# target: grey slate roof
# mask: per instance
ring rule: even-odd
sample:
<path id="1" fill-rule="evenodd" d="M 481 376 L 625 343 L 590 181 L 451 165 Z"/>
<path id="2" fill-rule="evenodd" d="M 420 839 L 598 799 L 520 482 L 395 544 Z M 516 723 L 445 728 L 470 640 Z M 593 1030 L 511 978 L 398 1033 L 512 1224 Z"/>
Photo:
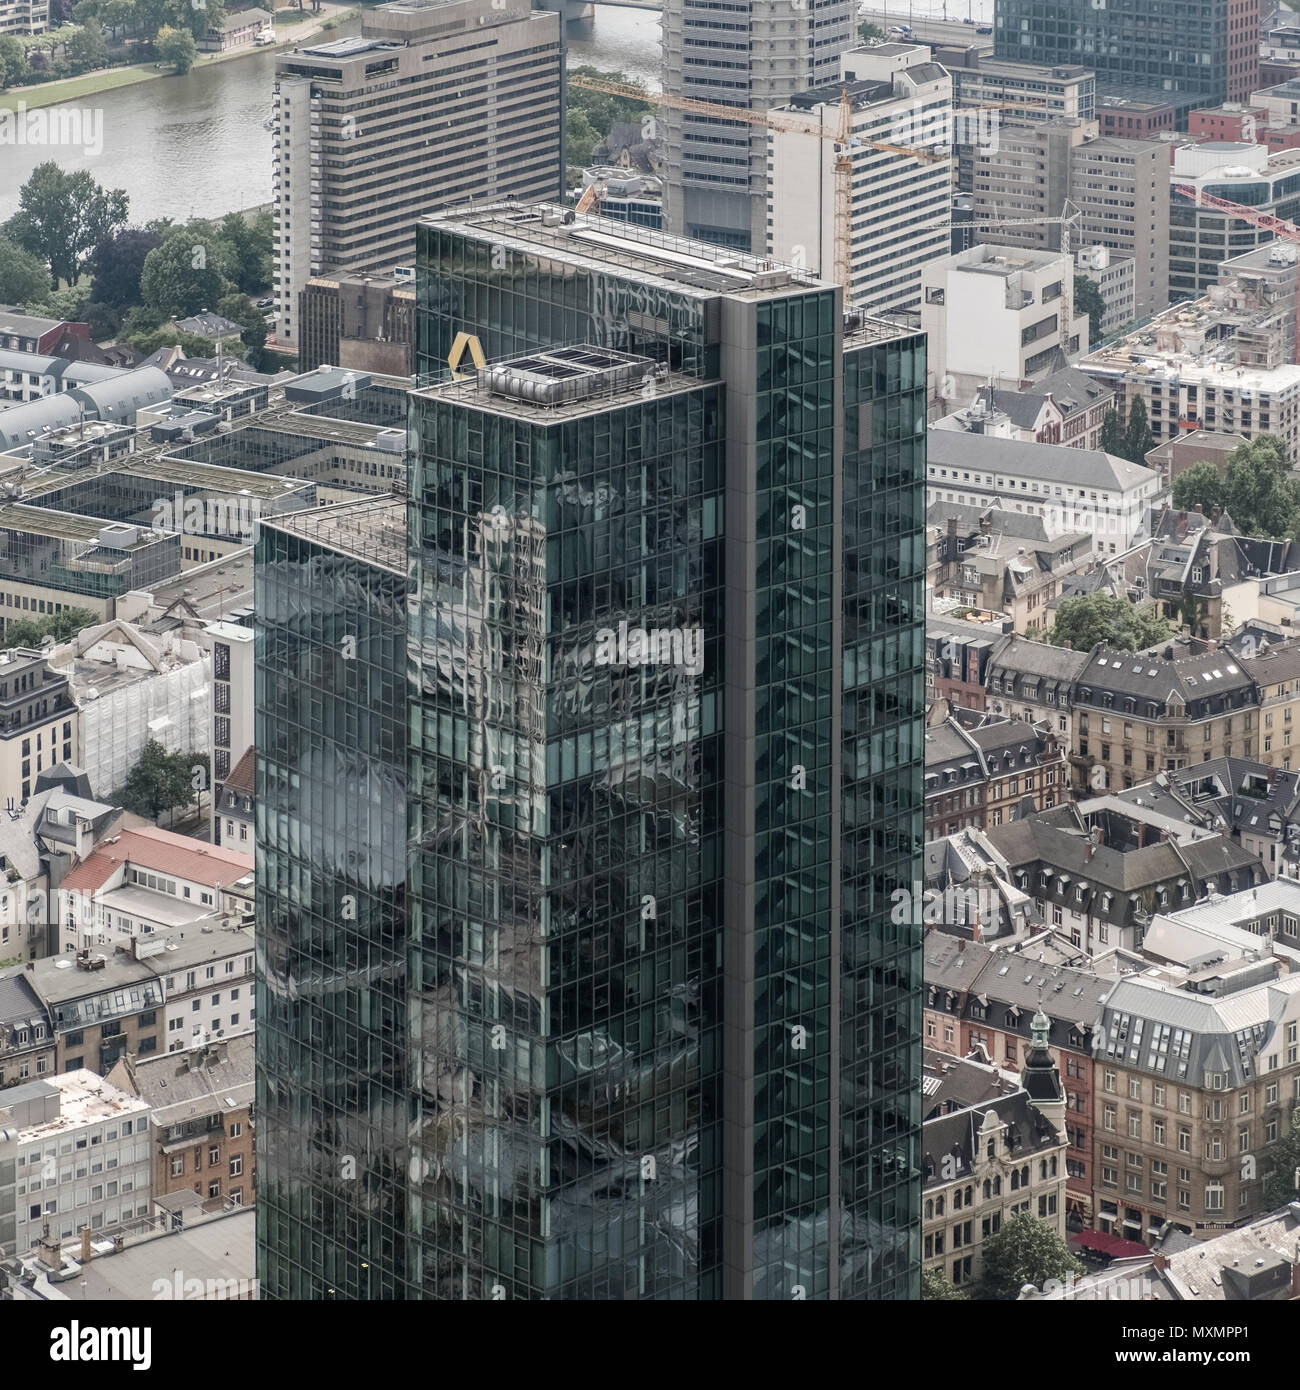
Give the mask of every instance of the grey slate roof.
<path id="1" fill-rule="evenodd" d="M 1032 1106 L 1024 1090 L 1017 1090 L 1014 1094 L 925 1121 L 922 1133 L 922 1163 L 926 1174 L 923 1185 L 927 1187 L 946 1184 L 952 1180 L 941 1176 L 944 1156 L 958 1153 L 962 1160 L 960 1171 L 964 1174 L 971 1174 L 978 1149 L 980 1128 L 987 1113 L 992 1109 L 1007 1126 L 1011 1146 L 1003 1151 L 1012 1157 L 1028 1156 L 1058 1148 L 1062 1140 L 1055 1127 L 1043 1114 Z"/>
<path id="2" fill-rule="evenodd" d="M 1036 678 L 1041 689 L 1071 684 L 1088 664 L 1088 653 L 1034 641 L 1015 633 L 1006 636 L 989 657 L 989 682 L 992 686 L 994 670 L 1014 676 Z"/>
<path id="3" fill-rule="evenodd" d="M 1104 397 L 1114 395 L 1114 388 L 1109 385 L 1104 385 L 1079 368 L 1068 366 L 1033 384 L 1028 393 L 1039 396 L 1051 395 L 1067 417 L 1081 409 L 1086 409 Z"/>
<path id="4" fill-rule="evenodd" d="M 988 435 L 974 435 L 958 431 L 930 429 L 927 436 L 927 463 L 941 466 L 968 468 L 1090 488 L 1120 491 L 1159 478 L 1155 471 L 1102 452 L 1011 440 Z"/>
<path id="5" fill-rule="evenodd" d="M 23 1022 L 35 1018 L 49 1023 L 45 1007 L 20 970 L 12 970 L 0 975 L 0 1022 Z M 11 1093 L 0 1091 L 0 1097 Z"/>
<path id="6" fill-rule="evenodd" d="M 1127 1066 L 1199 1087 L 1206 1085 L 1205 1072 L 1227 1073 L 1226 1089 L 1233 1089 L 1262 1072 L 1255 1059 L 1271 1042 L 1280 1020 L 1300 990 L 1300 974 L 1215 997 L 1164 987 L 1139 977 L 1127 977 L 1117 982 L 1106 1003 L 1094 1055 L 1123 1061 Z M 1134 1020 L 1146 1022 L 1139 1039 Z"/>

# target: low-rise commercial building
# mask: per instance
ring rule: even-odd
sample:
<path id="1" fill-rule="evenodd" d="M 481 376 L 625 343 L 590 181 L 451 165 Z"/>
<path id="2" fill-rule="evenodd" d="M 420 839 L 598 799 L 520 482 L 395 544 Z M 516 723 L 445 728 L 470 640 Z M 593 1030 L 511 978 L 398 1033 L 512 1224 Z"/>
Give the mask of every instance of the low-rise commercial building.
<path id="1" fill-rule="evenodd" d="M 928 338 L 927 397 L 940 414 L 968 404 L 993 375 L 1017 388 L 1042 379 L 1070 364 L 1088 344 L 1087 317 L 1074 314 L 1068 324 L 1060 322 L 1066 277 L 1073 274 L 1072 262 L 1058 252 L 981 245 L 927 262 L 921 272 L 921 325 Z"/>
<path id="2" fill-rule="evenodd" d="M 213 1040 L 151 1059 L 124 1058 L 109 1077 L 122 1089 L 143 1099 L 150 1107 L 154 1148 L 153 1192 L 156 1199 L 191 1190 L 200 1196 L 206 1206 L 251 1205 L 255 1199 L 256 1185 L 253 1110 L 255 1102 L 254 1035 L 250 1032 L 225 1040 Z"/>
<path id="3" fill-rule="evenodd" d="M 0 1136 L 11 1132 L 15 1181 L 12 1204 L 6 1203 L 0 1187 L 0 1249 L 11 1254 L 31 1250 L 47 1232 L 51 1239 L 68 1240 L 83 1228 L 107 1233 L 127 1222 L 147 1218 L 151 1212 L 152 1167 L 149 1137 L 150 1107 L 147 1102 L 116 1087 L 88 1069 L 79 1069 L 0 1092 Z M 0 1147 L 0 1174 L 9 1166 Z M 13 1214 L 6 1223 L 5 1208 Z"/>
<path id="4" fill-rule="evenodd" d="M 1101 451 L 1071 449 L 931 428 L 927 441 L 927 499 L 930 504 L 941 500 L 983 507 L 994 505 L 1044 518 L 1050 533 L 1083 532 L 1092 535 L 1094 552 L 1099 556 L 1122 553 L 1147 536 L 1148 509 L 1162 491 L 1158 473 Z"/>
<path id="5" fill-rule="evenodd" d="M 1121 979 L 1106 1000 L 1096 1038 L 1095 1164 L 1098 1175 L 1098 1227 L 1151 1243 L 1171 1225 L 1195 1236 L 1222 1230 L 1262 1214 L 1267 1147 L 1283 1134 L 1291 1110 L 1300 1100 L 1300 973 L 1279 977 L 1275 962 L 1226 962 L 1201 969 L 1177 983 L 1145 973 Z"/>

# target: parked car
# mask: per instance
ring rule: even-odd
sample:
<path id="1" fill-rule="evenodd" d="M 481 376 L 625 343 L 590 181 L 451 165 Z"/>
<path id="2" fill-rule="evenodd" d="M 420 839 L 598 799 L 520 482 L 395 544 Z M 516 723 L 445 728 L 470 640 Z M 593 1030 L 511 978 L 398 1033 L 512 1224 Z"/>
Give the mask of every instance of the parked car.
<path id="1" fill-rule="evenodd" d="M 255 307 L 259 309 L 266 309 L 272 307 L 274 302 L 272 297 L 265 297 L 255 301 Z"/>
<path id="2" fill-rule="evenodd" d="M 993 26 L 979 26 L 976 31 L 978 35 L 987 35 L 993 33 Z"/>

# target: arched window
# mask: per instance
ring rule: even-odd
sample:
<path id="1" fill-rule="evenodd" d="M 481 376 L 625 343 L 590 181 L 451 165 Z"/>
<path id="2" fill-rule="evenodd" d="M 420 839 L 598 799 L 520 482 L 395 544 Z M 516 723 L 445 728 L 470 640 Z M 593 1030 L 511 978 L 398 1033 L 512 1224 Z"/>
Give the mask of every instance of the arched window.
<path id="1" fill-rule="evenodd" d="M 1052 1156 L 1050 1160 L 1050 1175 L 1053 1177 L 1057 1176 L 1058 1172 L 1058 1161 L 1056 1156 Z"/>
<path id="2" fill-rule="evenodd" d="M 943 1216 L 945 1211 L 945 1200 L 943 1196 L 940 1196 L 935 1199 L 935 1212 L 936 1216 Z"/>
<path id="3" fill-rule="evenodd" d="M 992 1195 L 992 1180 L 986 1179 L 983 1184 L 983 1198 L 988 1201 Z"/>
<path id="4" fill-rule="evenodd" d="M 968 1207 L 973 1204 L 973 1186 L 968 1185 L 965 1190 L 965 1202 Z"/>
<path id="5" fill-rule="evenodd" d="M 993 1183 L 993 1196 L 1001 1196 L 1001 1178 L 999 1176 L 994 1178 Z"/>
<path id="6" fill-rule="evenodd" d="M 1040 1180 L 1046 1180 L 1048 1173 L 1048 1166 L 1046 1160 L 1040 1160 Z"/>
<path id="7" fill-rule="evenodd" d="M 1014 1170 L 1013 1168 L 1011 1175 L 1011 1190 L 1014 1191 L 1018 1190 L 1020 1185 L 1019 1176 L 1019 1170 Z"/>
<path id="8" fill-rule="evenodd" d="M 934 1203 L 932 1199 L 927 1199 L 925 1203 L 924 1216 L 926 1220 L 932 1219 L 934 1215 Z"/>
<path id="9" fill-rule="evenodd" d="M 960 1209 L 962 1205 L 962 1190 L 959 1188 L 953 1190 L 953 1207 L 954 1211 Z"/>
<path id="10" fill-rule="evenodd" d="M 1030 1183 L 1030 1167 L 1026 1163 L 1021 1170 L 1021 1183 L 1022 1187 L 1028 1187 Z"/>

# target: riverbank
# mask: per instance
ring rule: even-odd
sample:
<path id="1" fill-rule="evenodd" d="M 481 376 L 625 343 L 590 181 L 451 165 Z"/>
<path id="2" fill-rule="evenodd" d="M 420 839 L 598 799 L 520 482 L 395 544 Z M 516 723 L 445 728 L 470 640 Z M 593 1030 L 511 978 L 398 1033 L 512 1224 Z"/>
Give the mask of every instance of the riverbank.
<path id="1" fill-rule="evenodd" d="M 12 88 L 0 94 L 0 111 L 16 111 L 20 103 L 28 110 L 75 100 L 138 83 L 177 76 L 170 68 L 161 69 L 154 61 L 118 67 L 101 69 L 60 81 Z M 337 25 L 360 13 L 357 8 L 339 4 L 324 4 L 319 15 L 313 15 L 307 20 L 287 26 L 289 37 L 274 45 L 248 45 L 222 54 L 200 54 L 190 72 L 204 70 L 217 64 L 253 55 L 290 49 L 321 32 L 328 20 Z"/>

